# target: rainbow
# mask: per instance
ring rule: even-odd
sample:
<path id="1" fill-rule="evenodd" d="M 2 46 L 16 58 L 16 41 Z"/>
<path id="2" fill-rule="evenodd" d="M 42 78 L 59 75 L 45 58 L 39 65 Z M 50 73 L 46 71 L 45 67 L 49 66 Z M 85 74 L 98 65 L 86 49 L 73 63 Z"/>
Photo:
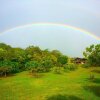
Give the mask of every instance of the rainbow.
<path id="1" fill-rule="evenodd" d="M 98 37 L 92 33 L 88 31 L 84 30 L 80 28 L 69 25 L 65 24 L 55 23 L 30 23 L 32 24 L 21 25 L 23 26 L 18 26 L 16 27 L 3 32 L 1 33 L 4 33 L 12 31 L 19 29 L 24 28 L 35 26 L 41 25 L 41 26 L 45 25 L 43 26 L 47 25 L 58 26 L 67 28 L 73 30 L 79 31 L 84 34 L 86 34 L 93 38 L 97 40 L 100 40 L 100 37 Z"/>

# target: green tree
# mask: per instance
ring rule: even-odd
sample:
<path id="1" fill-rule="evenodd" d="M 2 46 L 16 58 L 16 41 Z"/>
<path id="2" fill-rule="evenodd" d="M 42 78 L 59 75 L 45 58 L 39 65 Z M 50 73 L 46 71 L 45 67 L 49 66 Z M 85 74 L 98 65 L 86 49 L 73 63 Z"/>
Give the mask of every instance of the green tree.
<path id="1" fill-rule="evenodd" d="M 28 61 L 32 60 L 30 61 L 35 60 L 40 60 L 42 55 L 42 51 L 39 47 L 35 46 L 37 47 L 33 46 L 30 46 L 25 49 L 25 50 L 27 61 Z"/>
<path id="2" fill-rule="evenodd" d="M 63 55 L 61 56 L 59 56 L 57 60 L 58 63 L 62 66 L 68 62 L 68 57 Z"/>
<path id="3" fill-rule="evenodd" d="M 57 57 L 57 58 L 63 54 L 61 52 L 57 50 L 53 50 L 52 52 L 51 50 L 51 54 Z"/>
<path id="4" fill-rule="evenodd" d="M 2 75 L 7 76 L 7 74 L 18 72 L 19 72 L 19 64 L 17 62 L 13 62 L 5 60 L 4 61 L 0 61 L 0 75 L 2 76 L 4 76 Z"/>
<path id="5" fill-rule="evenodd" d="M 87 60 L 87 64 L 88 63 L 92 66 L 100 66 L 100 44 L 96 44 L 98 45 L 91 45 L 91 46 L 86 48 L 86 49 L 83 53 L 83 54 Z"/>
<path id="6" fill-rule="evenodd" d="M 29 69 L 37 68 L 39 65 L 40 64 L 36 61 L 29 61 L 28 63 L 27 61 L 25 65 L 26 69 L 31 70 Z"/>
<path id="7" fill-rule="evenodd" d="M 52 59 L 48 56 L 46 57 L 44 57 L 41 61 L 40 63 L 42 68 L 43 68 L 43 72 L 47 72 L 50 71 L 50 68 L 53 67 L 53 63 Z"/>
<path id="8" fill-rule="evenodd" d="M 6 55 L 6 50 L 5 50 L 2 48 L 0 48 L 0 61 L 3 61 Z"/>
<path id="9" fill-rule="evenodd" d="M 18 48 L 13 48 L 14 54 L 12 55 L 14 55 L 11 61 L 19 63 L 20 70 L 24 70 L 26 68 L 24 68 L 25 66 L 26 60 L 27 62 L 26 58 L 26 54 L 24 49 Z"/>

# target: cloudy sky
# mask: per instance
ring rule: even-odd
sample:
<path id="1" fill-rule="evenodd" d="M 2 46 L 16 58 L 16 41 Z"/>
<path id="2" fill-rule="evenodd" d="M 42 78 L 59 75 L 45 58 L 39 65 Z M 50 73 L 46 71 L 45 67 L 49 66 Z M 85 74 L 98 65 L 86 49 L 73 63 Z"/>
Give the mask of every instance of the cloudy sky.
<path id="1" fill-rule="evenodd" d="M 82 50 L 87 46 L 94 43 L 100 43 L 100 40 L 96 40 L 81 32 L 76 30 L 62 27 L 54 25 L 42 25 L 34 26 L 36 25 L 25 27 L 20 29 L 16 28 L 16 30 L 10 31 L 7 32 L 7 30 L 14 28 L 18 26 L 21 26 L 26 25 L 32 23 L 56 23 L 69 25 L 74 27 L 83 29 L 83 30 L 91 32 L 91 33 L 100 38 L 100 0 L 0 0 L 0 33 L 2 33 L 2 35 L 0 35 L 0 42 L 4 42 L 10 44 L 14 46 L 19 46 L 23 47 L 27 46 L 31 44 L 40 46 L 42 48 L 57 49 L 64 53 L 69 55 L 70 56 L 82 56 Z M 80 51 L 78 52 L 76 54 L 76 51 Z"/>

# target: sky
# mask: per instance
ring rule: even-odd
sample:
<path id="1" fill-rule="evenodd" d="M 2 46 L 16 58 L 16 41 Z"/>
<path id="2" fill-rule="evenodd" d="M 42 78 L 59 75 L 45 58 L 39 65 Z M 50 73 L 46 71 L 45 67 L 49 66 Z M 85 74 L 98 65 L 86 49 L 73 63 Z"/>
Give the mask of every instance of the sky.
<path id="1" fill-rule="evenodd" d="M 95 44 L 100 43 L 100 40 L 97 40 L 87 35 L 80 31 L 76 31 L 76 30 L 63 27 L 62 26 L 50 25 L 44 24 L 46 25 L 33 25 L 29 27 L 17 28 L 16 29 L 11 31 L 6 31 L 8 30 L 16 27 L 25 25 L 33 23 L 56 23 L 73 26 L 74 27 L 83 29 L 83 30 L 91 32 L 91 33 L 100 38 L 100 0 L 0 0 L 0 42 L 4 42 L 9 44 L 13 46 L 16 46 L 25 47 L 32 44 L 35 45 L 39 46 L 44 49 L 48 48 L 49 49 L 57 49 L 64 53 L 64 54 L 68 54 L 70 56 L 78 56 L 82 57 L 82 52 L 85 48 L 85 47 L 90 45 L 91 44 Z"/>

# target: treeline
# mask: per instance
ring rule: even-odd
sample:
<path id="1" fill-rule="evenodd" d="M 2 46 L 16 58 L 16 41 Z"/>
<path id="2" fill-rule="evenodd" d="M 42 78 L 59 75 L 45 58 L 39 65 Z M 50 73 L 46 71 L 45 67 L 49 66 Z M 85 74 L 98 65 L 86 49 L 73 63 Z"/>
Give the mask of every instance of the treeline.
<path id="1" fill-rule="evenodd" d="M 26 70 L 31 70 L 32 72 L 36 71 L 34 72 L 46 72 L 50 71 L 53 67 L 64 67 L 68 62 L 68 57 L 57 50 L 49 51 L 48 49 L 44 50 L 41 50 L 39 47 L 35 46 L 30 46 L 25 49 L 19 48 L 14 48 L 9 45 L 2 43 L 0 43 L 0 75 L 3 76 L 3 75 L 5 76 L 11 73 L 15 73 Z"/>
<path id="2" fill-rule="evenodd" d="M 62 54 L 60 51 L 56 50 L 49 51 L 48 49 L 42 50 L 39 47 L 35 46 L 30 46 L 24 49 L 20 48 L 16 48 L 12 47 L 9 45 L 2 43 L 0 43 L 0 76 L 7 76 L 7 75 L 23 71 L 28 70 L 29 70 L 33 73 L 39 72 L 38 73 L 44 72 L 48 72 L 52 70 L 53 71 L 56 73 L 61 73 L 62 70 L 75 70 L 77 67 L 77 63 L 75 63 L 75 59 L 74 58 L 70 58 L 67 56 Z M 90 45 L 92 46 L 85 48 L 87 49 L 83 52 L 84 58 L 85 56 L 86 61 L 82 66 L 88 67 L 93 66 L 100 66 L 100 44 L 96 44 L 98 45 Z M 83 59 L 80 59 L 79 64 L 83 63 L 82 60 Z"/>

